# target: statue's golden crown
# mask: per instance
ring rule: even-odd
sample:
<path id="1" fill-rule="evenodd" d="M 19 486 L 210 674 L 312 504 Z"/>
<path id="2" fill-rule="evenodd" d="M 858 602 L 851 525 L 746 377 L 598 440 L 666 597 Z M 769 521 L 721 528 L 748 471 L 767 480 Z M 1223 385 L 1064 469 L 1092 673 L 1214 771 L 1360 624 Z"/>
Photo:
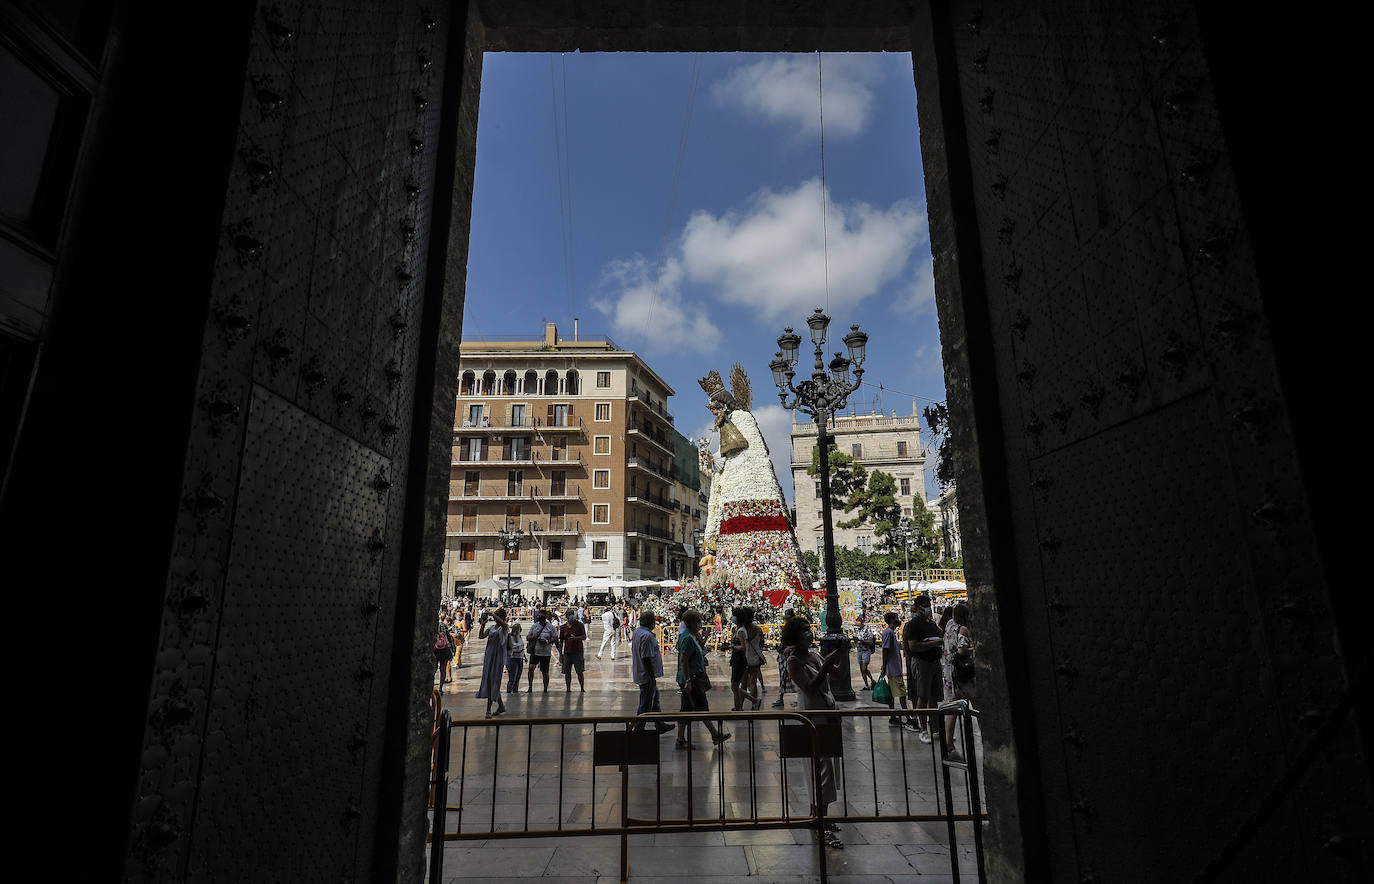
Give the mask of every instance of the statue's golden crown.
<path id="1" fill-rule="evenodd" d="M 698 380 L 699 384 L 708 396 L 712 396 L 718 392 L 725 389 L 724 381 L 718 371 L 713 369 L 707 376 Z"/>

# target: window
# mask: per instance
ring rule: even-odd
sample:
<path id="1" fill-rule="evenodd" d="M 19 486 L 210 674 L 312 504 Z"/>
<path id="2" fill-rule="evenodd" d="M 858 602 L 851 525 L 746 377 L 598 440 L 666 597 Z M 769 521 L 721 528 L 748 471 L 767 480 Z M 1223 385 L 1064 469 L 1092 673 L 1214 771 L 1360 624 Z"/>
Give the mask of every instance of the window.
<path id="1" fill-rule="evenodd" d="M 607 422 L 611 420 L 611 404 L 604 402 L 595 403 L 594 420 L 598 422 Z"/>
<path id="2" fill-rule="evenodd" d="M 561 436 L 551 440 L 550 445 L 550 459 L 554 461 L 566 461 L 569 459 L 567 453 L 568 441 L 566 436 Z"/>
<path id="3" fill-rule="evenodd" d="M 470 533 L 477 530 L 477 507 L 474 505 L 463 505 L 461 525 L 461 531 Z"/>
<path id="4" fill-rule="evenodd" d="M 903 495 L 907 495 L 911 494 L 910 485 L 910 479 L 905 477 L 900 479 L 900 493 Z"/>
<path id="5" fill-rule="evenodd" d="M 475 471 L 465 471 L 464 484 L 463 492 L 464 496 L 477 496 L 479 493 L 479 472 Z"/>
<path id="6" fill-rule="evenodd" d="M 904 441 L 897 441 L 897 453 L 899 457 L 905 457 L 908 453 L 908 443 Z"/>
<path id="7" fill-rule="evenodd" d="M 520 550 L 518 547 L 513 549 L 503 546 L 503 561 L 519 561 L 520 557 Z"/>
<path id="8" fill-rule="evenodd" d="M 521 427 L 525 426 L 526 408 L 524 404 L 512 405 L 511 418 L 511 427 Z"/>
<path id="9" fill-rule="evenodd" d="M 664 547 L 660 546 L 658 547 L 657 560 L 658 564 L 662 565 L 665 561 L 665 551 Z"/>
<path id="10" fill-rule="evenodd" d="M 596 386 L 599 388 L 609 388 L 611 385 L 611 373 L 608 371 L 598 371 L 596 374 Z"/>
<path id="11" fill-rule="evenodd" d="M 509 529 L 519 527 L 521 519 L 521 504 L 508 504 L 506 507 L 506 518 L 505 527 Z"/>
<path id="12" fill-rule="evenodd" d="M 549 494 L 555 496 L 563 495 L 567 493 L 566 488 L 566 471 L 558 470 L 551 472 L 550 487 Z"/>
<path id="13" fill-rule="evenodd" d="M 857 459 L 862 457 L 862 444 L 858 443 L 853 443 L 851 446 L 852 457 Z"/>
<path id="14" fill-rule="evenodd" d="M 467 440 L 467 455 L 465 459 L 471 461 L 479 461 L 483 460 L 483 439 L 480 437 L 474 437 Z"/>
<path id="15" fill-rule="evenodd" d="M 565 505 L 551 505 L 549 512 L 549 530 L 558 531 L 564 530 L 565 524 Z"/>
<path id="16" fill-rule="evenodd" d="M 467 426 L 481 426 L 483 418 L 484 405 L 480 404 L 473 404 L 468 406 L 468 419 L 466 423 Z"/>
<path id="17" fill-rule="evenodd" d="M 857 538 L 858 548 L 860 551 L 866 554 L 871 553 L 872 549 L 872 540 L 871 536 L 862 535 Z"/>
<path id="18" fill-rule="evenodd" d="M 475 561 L 475 552 L 476 544 L 472 542 L 464 542 L 460 544 L 460 561 L 469 562 Z"/>
<path id="19" fill-rule="evenodd" d="M 563 541 L 551 541 L 548 546 L 548 551 L 547 558 L 551 561 L 563 561 Z"/>
<path id="20" fill-rule="evenodd" d="M 530 441 L 527 437 L 511 437 L 509 444 L 509 450 L 508 459 L 518 461 L 529 459 Z"/>
<path id="21" fill-rule="evenodd" d="M 638 541 L 630 541 L 627 548 L 627 557 L 629 561 L 638 561 Z"/>
<path id="22" fill-rule="evenodd" d="M 815 494 L 815 498 L 819 499 L 821 496 L 821 484 L 819 480 L 814 483 Z"/>
<path id="23" fill-rule="evenodd" d="M 570 410 L 568 404 L 558 404 L 550 406 L 552 413 L 551 424 L 555 426 L 564 427 L 569 426 Z"/>
<path id="24" fill-rule="evenodd" d="M 823 537 L 816 537 L 816 547 L 818 555 L 823 556 L 824 552 L 824 542 Z"/>
<path id="25" fill-rule="evenodd" d="M 519 470 L 510 470 L 508 474 L 507 496 L 517 496 L 523 494 L 523 471 Z M 516 509 L 517 519 L 519 514 L 519 508 L 517 504 Z"/>
<path id="26" fill-rule="evenodd" d="M 593 507 L 593 522 L 597 524 L 608 524 L 610 520 L 609 517 L 609 504 L 595 504 Z"/>
<path id="27" fill-rule="evenodd" d="M 910 517 L 912 514 L 912 509 L 909 507 L 904 507 L 903 512 L 904 516 Z"/>
<path id="28" fill-rule="evenodd" d="M 593 560 L 604 561 L 608 559 L 607 550 L 607 541 L 593 541 L 592 546 L 592 556 Z"/>
<path id="29" fill-rule="evenodd" d="M 606 455 L 610 454 L 610 444 L 611 438 L 608 436 L 595 436 L 593 453 L 597 455 Z"/>
<path id="30" fill-rule="evenodd" d="M 609 476 L 611 470 L 605 469 L 593 470 L 593 488 L 598 489 L 609 489 L 610 485 Z"/>

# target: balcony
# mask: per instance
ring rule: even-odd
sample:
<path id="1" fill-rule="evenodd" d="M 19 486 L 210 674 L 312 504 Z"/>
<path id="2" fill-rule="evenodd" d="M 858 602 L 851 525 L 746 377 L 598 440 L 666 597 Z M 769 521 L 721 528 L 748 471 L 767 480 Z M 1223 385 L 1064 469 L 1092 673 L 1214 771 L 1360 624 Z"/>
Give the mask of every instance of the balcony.
<path id="1" fill-rule="evenodd" d="M 503 451 L 501 459 L 486 459 L 470 460 L 464 458 L 464 453 L 460 452 L 458 456 L 451 461 L 451 466 L 478 467 L 495 467 L 528 466 L 534 465 L 538 459 L 532 450 L 524 456 L 519 458 L 507 456 Z"/>
<path id="2" fill-rule="evenodd" d="M 652 427 L 646 423 L 638 422 L 632 422 L 627 428 L 627 438 L 631 441 L 646 441 L 654 445 L 671 457 L 675 452 L 664 434 L 660 433 L 655 434 Z"/>
<path id="3" fill-rule="evenodd" d="M 540 536 L 580 535 L 582 531 L 580 520 L 559 519 L 551 520 L 546 524 L 536 521 L 530 522 L 527 527 L 529 533 Z"/>
<path id="4" fill-rule="evenodd" d="M 652 526 L 645 523 L 627 523 L 626 530 L 626 535 L 642 535 L 661 540 L 669 541 L 673 541 L 674 539 L 667 529 Z"/>
<path id="5" fill-rule="evenodd" d="M 665 407 L 653 402 L 647 393 L 643 391 L 632 390 L 627 397 L 628 400 L 639 403 L 646 409 L 671 425 L 674 423 L 674 418 L 668 412 Z"/>
<path id="6" fill-rule="evenodd" d="M 649 506 L 667 513 L 676 513 L 677 509 L 673 502 L 664 497 L 646 492 L 632 492 L 626 496 L 626 503 L 636 503 Z"/>
<path id="7" fill-rule="evenodd" d="M 464 502 L 546 500 L 582 500 L 581 486 L 577 484 L 551 485 L 539 485 L 521 482 L 513 486 L 508 484 L 503 487 L 481 487 L 470 490 L 465 488 L 461 494 L 450 494 L 449 498 L 450 502 L 460 501 Z"/>
<path id="8" fill-rule="evenodd" d="M 662 468 L 643 458 L 637 457 L 631 457 L 626 462 L 628 467 L 640 469 L 666 481 L 675 481 L 669 469 Z"/>
<path id="9" fill-rule="evenodd" d="M 534 420 L 534 429 L 540 432 L 579 432 L 585 435 L 585 425 L 580 417 L 571 417 L 560 420 Z"/>
<path id="10" fill-rule="evenodd" d="M 526 417 L 522 420 L 506 422 L 496 417 L 488 416 L 477 422 L 465 420 L 454 428 L 455 435 L 462 433 L 473 434 L 471 433 L 516 429 L 535 430 L 536 424 L 532 418 Z"/>
<path id="11" fill-rule="evenodd" d="M 582 499 L 581 486 L 576 484 L 551 485 L 529 485 L 527 489 L 527 498 L 534 499 L 556 501 L 573 501 Z"/>
<path id="12" fill-rule="evenodd" d="M 540 454 L 537 450 L 534 455 L 535 461 L 541 465 L 584 467 L 582 456 L 583 452 L 579 449 L 570 453 L 565 449 L 555 449 L 550 449 L 549 454 Z"/>

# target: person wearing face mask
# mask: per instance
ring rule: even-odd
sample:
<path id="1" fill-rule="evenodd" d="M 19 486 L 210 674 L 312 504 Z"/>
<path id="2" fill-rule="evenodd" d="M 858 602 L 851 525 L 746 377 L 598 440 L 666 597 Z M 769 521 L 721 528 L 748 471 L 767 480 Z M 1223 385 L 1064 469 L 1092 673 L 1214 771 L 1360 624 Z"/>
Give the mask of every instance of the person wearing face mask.
<path id="1" fill-rule="evenodd" d="M 786 658 L 786 669 L 797 690 L 800 710 L 835 710 L 837 706 L 830 686 L 829 675 L 840 668 L 839 650 L 823 656 L 814 651 L 816 638 L 809 622 L 800 617 L 793 617 L 783 625 L 781 643 L 790 650 Z M 823 757 L 818 764 L 819 781 L 816 799 L 817 811 L 823 813 L 829 804 L 837 800 L 837 783 L 833 759 Z M 825 827 L 824 839 L 827 846 L 838 849 L 843 848 L 838 825 L 829 822 Z"/>

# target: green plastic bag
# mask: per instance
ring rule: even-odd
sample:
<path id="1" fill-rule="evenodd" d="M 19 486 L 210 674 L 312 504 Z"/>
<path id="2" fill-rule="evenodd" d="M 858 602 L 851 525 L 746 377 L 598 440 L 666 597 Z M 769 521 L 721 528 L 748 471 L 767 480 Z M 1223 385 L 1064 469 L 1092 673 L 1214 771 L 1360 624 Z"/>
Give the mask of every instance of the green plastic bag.
<path id="1" fill-rule="evenodd" d="M 886 705 L 892 700 L 893 696 L 892 691 L 885 676 L 875 682 L 872 691 L 872 699 L 874 703 Z"/>

